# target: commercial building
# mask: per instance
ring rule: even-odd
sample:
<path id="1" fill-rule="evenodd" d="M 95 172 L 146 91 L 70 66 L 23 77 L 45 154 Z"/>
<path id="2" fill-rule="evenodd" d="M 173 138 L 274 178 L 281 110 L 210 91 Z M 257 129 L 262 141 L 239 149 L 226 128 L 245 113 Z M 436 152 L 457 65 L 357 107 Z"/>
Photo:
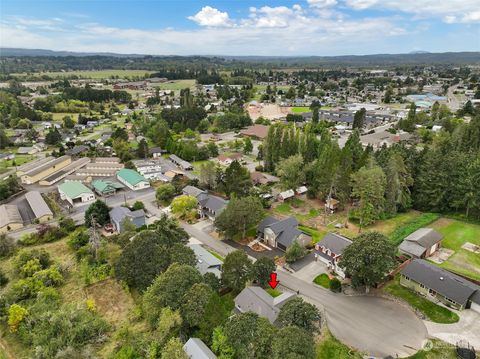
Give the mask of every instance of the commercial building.
<path id="1" fill-rule="evenodd" d="M 62 184 L 58 186 L 58 189 L 61 199 L 69 202 L 73 206 L 77 205 L 86 204 L 95 201 L 95 195 L 90 189 L 80 182 L 73 181 L 69 181 Z"/>
<path id="2" fill-rule="evenodd" d="M 48 186 L 58 182 L 74 172 L 78 170 L 86 165 L 90 162 L 90 158 L 81 158 L 74 161 L 68 165 L 41 180 L 40 180 L 39 184 L 44 186 Z"/>
<path id="3" fill-rule="evenodd" d="M 53 174 L 62 169 L 71 163 L 71 156 L 62 156 L 51 161 L 49 161 L 44 164 L 31 169 L 23 173 L 20 178 L 23 184 L 32 184 L 37 182 Z"/>
<path id="4" fill-rule="evenodd" d="M 133 190 L 139 190 L 149 188 L 150 184 L 148 180 L 137 172 L 131 169 L 123 169 L 117 172 L 117 179 L 129 188 Z"/>
<path id="5" fill-rule="evenodd" d="M 25 194 L 25 198 L 33 213 L 35 217 L 35 220 L 41 223 L 47 222 L 53 219 L 53 213 L 43 198 L 41 194 L 37 191 L 30 191 Z"/>
<path id="6" fill-rule="evenodd" d="M 19 229 L 23 227 L 23 220 L 16 205 L 0 205 L 0 234 L 10 231 Z"/>

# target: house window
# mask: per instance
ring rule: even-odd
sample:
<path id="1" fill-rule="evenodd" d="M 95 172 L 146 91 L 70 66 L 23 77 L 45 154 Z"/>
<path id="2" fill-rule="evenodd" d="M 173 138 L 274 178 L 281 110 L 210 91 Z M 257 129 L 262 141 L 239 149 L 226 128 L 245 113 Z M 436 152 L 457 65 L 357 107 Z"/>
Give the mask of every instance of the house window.
<path id="1" fill-rule="evenodd" d="M 425 285 L 424 285 L 420 283 L 421 284 L 419 284 L 421 288 L 425 288 Z"/>

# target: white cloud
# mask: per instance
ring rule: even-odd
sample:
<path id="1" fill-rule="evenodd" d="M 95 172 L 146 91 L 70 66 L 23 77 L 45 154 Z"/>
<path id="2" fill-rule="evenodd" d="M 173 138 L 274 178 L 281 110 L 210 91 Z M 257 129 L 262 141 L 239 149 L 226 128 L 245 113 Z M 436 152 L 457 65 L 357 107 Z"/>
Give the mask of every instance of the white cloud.
<path id="1" fill-rule="evenodd" d="M 479 9 L 480 5 L 479 0 L 345 0 L 347 6 L 357 10 L 363 10 L 371 8 L 394 10 L 410 13 L 423 17 L 441 17 L 445 22 L 450 23 L 458 22 L 469 23 L 480 22 Z"/>
<path id="2" fill-rule="evenodd" d="M 193 16 L 189 16 L 188 19 L 192 20 L 201 26 L 214 27 L 225 27 L 232 26 L 233 23 L 229 16 L 227 12 L 222 12 L 215 8 L 208 6 L 204 6 L 198 13 Z"/>
<path id="3" fill-rule="evenodd" d="M 331 7 L 337 4 L 337 1 L 335 0 L 307 0 L 308 4 L 313 7 L 323 8 L 330 7 Z"/>

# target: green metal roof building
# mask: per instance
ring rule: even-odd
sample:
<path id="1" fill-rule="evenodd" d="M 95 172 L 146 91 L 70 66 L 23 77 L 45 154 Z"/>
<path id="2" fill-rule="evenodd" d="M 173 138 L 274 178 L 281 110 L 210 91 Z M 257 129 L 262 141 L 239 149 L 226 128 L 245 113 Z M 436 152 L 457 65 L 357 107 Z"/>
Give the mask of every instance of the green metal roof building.
<path id="1" fill-rule="evenodd" d="M 131 169 L 124 168 L 117 172 L 117 178 L 120 182 L 128 187 L 133 190 L 138 190 L 150 187 L 150 182 L 137 172 Z"/>
<path id="2" fill-rule="evenodd" d="M 117 182 L 99 179 L 101 180 L 96 180 L 92 182 L 92 185 L 94 189 L 98 194 L 103 196 L 108 195 L 114 194 L 116 191 L 125 187 L 124 185 L 118 182 Z"/>
<path id="3" fill-rule="evenodd" d="M 59 194 L 62 200 L 67 200 L 72 205 L 89 202 L 95 200 L 95 195 L 90 189 L 80 182 L 74 181 L 70 181 L 62 183 L 58 187 Z"/>

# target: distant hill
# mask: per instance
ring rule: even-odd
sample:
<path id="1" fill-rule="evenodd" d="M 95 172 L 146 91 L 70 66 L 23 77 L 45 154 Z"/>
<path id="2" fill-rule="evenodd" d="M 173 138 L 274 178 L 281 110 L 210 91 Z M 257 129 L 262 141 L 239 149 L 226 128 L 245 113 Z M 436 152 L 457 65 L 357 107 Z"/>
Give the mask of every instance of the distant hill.
<path id="1" fill-rule="evenodd" d="M 186 66 L 194 69 L 200 66 L 208 68 L 235 68 L 239 66 L 247 66 L 253 68 L 338 68 L 347 66 L 361 68 L 383 68 L 399 66 L 434 65 L 480 65 L 480 52 L 458 52 L 432 53 L 421 51 L 408 54 L 384 54 L 362 55 L 332 56 L 208 56 L 191 55 L 193 56 L 127 54 L 56 51 L 40 49 L 0 48 L 0 75 L 7 75 L 13 73 L 31 73 L 49 71 L 97 70 L 108 69 L 136 69 L 156 71 L 162 68 L 168 68 Z"/>

